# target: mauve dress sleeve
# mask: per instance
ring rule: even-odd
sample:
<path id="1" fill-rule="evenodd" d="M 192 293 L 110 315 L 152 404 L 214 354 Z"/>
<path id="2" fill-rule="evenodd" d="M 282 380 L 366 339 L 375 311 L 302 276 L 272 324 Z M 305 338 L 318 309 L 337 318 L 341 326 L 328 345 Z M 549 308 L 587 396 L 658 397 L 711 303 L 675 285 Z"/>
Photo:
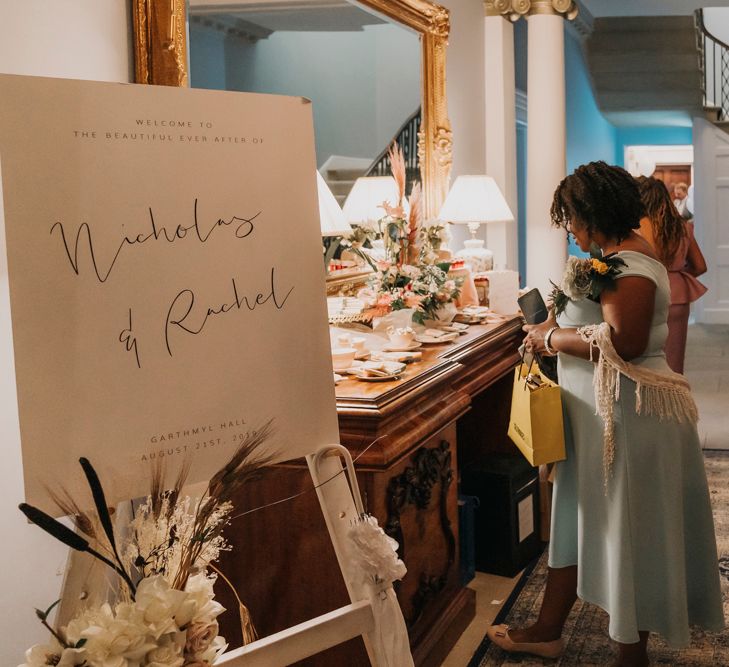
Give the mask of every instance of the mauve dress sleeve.
<path id="1" fill-rule="evenodd" d="M 694 228 L 692 223 L 687 223 L 687 234 L 680 244 L 668 270 L 671 292 L 671 304 L 683 304 L 692 303 L 705 294 L 708 288 L 701 283 L 697 278 L 686 271 L 687 253 L 694 236 Z"/>

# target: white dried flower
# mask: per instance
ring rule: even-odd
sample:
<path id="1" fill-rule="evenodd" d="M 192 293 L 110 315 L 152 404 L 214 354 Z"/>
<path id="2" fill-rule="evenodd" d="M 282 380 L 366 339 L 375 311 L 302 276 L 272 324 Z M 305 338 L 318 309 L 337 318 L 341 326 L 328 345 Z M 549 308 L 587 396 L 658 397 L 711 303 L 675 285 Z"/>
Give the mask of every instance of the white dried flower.
<path id="1" fill-rule="evenodd" d="M 122 603 L 114 614 L 108 604 L 102 605 L 101 609 L 102 613 L 94 624 L 81 631 L 81 637 L 87 640 L 84 646 L 89 658 L 89 662 L 100 667 L 133 667 L 139 663 L 148 651 L 155 647 L 155 643 L 150 634 L 148 626 L 144 624 L 142 614 L 130 605 Z"/>
<path id="2" fill-rule="evenodd" d="M 53 640 L 50 644 L 36 645 L 27 650 L 25 654 L 25 662 L 18 667 L 46 667 L 50 666 L 59 667 L 76 667 L 84 664 L 87 658 L 85 649 L 63 648 L 57 641 Z"/>
<path id="3" fill-rule="evenodd" d="M 358 570 L 363 572 L 367 581 L 390 582 L 401 579 L 407 572 L 405 565 L 399 558 L 397 554 L 398 543 L 387 535 L 379 525 L 376 518 L 370 515 L 365 515 L 350 528 L 348 532 L 351 547 L 350 551 L 354 566 Z"/>
<path id="4" fill-rule="evenodd" d="M 169 499 L 163 499 L 159 518 L 155 519 L 152 509 L 152 500 L 150 496 L 140 507 L 130 525 L 135 539 L 129 543 L 124 551 L 123 556 L 130 570 L 140 556 L 145 563 L 144 575 L 161 574 L 172 583 L 182 564 L 185 547 L 194 541 L 196 504 L 188 497 L 178 499 L 170 512 Z M 192 569 L 205 569 L 209 563 L 217 559 L 220 552 L 229 548 L 224 538 L 220 535 L 205 542 L 198 559 L 192 565 Z M 217 505 L 205 526 L 210 530 L 225 522 L 233 508 L 230 502 Z M 174 540 L 170 541 L 171 534 L 175 536 Z"/>
<path id="5" fill-rule="evenodd" d="M 184 659 L 179 650 L 172 644 L 164 646 L 160 646 L 154 649 L 147 654 L 146 660 L 143 664 L 147 667 L 182 667 L 184 663 Z"/>
<path id="6" fill-rule="evenodd" d="M 175 616 L 178 625 L 181 629 L 193 623 L 209 624 L 226 609 L 214 599 L 214 592 L 213 588 L 216 578 L 201 572 L 189 578 L 185 588 L 186 597 Z"/>
<path id="7" fill-rule="evenodd" d="M 142 615 L 142 619 L 151 636 L 157 639 L 162 635 L 179 629 L 174 618 L 186 597 L 186 593 L 172 588 L 169 583 L 159 574 L 142 580 L 137 587 L 135 606 Z"/>

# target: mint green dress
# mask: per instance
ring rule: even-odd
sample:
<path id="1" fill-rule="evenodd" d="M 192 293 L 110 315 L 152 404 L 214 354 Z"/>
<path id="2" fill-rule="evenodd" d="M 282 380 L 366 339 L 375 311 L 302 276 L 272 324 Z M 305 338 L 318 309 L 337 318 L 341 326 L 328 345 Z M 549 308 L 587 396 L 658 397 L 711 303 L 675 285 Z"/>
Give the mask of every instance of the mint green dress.
<path id="1" fill-rule="evenodd" d="M 606 492 L 603 482 L 603 424 L 595 409 L 592 362 L 560 353 L 557 363 L 564 407 L 567 459 L 556 465 L 548 565 L 556 568 L 578 565 L 578 596 L 602 608 L 610 614 L 609 633 L 613 640 L 626 644 L 639 641 L 638 630 L 660 633 L 672 647 L 683 647 L 690 642 L 689 624 L 720 632 L 724 624 L 714 527 L 702 452 L 695 425 L 635 414 L 635 383 L 622 376 L 619 399 L 615 407 L 615 457 Z M 664 265 L 636 251 L 618 253 L 628 266 L 621 268 L 621 276 L 644 276 L 656 284 L 655 306 L 648 345 L 643 356 L 631 362 L 655 370 L 668 369 L 663 351 L 666 335 L 671 286 Z M 576 327 L 603 322 L 600 304 L 588 300 L 570 301 L 558 320 L 561 327 Z"/>

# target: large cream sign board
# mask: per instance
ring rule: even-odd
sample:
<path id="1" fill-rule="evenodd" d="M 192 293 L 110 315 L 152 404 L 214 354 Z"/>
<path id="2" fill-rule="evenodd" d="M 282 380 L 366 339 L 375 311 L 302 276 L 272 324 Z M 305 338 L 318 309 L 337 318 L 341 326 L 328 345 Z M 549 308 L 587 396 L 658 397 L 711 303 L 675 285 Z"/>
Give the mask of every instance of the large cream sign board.
<path id="1" fill-rule="evenodd" d="M 273 418 L 281 460 L 302 456 L 338 439 L 325 306 L 310 102 L 299 98 L 0 75 L 0 155 L 19 413 L 27 501 L 51 509 L 46 488 L 62 485 L 76 497 L 85 486 L 77 460 L 88 456 L 100 473 L 112 502 L 147 494 L 151 464 L 162 457 L 173 471 L 189 456 L 192 461 L 191 481 L 205 480 L 228 459 L 246 431 Z"/>

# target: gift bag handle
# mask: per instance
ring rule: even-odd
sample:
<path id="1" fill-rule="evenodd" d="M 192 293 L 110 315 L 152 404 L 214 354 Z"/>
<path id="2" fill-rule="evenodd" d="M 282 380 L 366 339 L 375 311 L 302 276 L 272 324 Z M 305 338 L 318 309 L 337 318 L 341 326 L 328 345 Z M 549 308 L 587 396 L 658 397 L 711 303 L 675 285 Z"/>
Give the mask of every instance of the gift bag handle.
<path id="1" fill-rule="evenodd" d="M 521 378 L 522 372 L 522 367 L 525 366 L 526 347 L 524 346 L 521 356 L 519 367 L 519 374 Z M 532 353 L 530 362 L 525 378 L 530 374 L 536 358 L 536 353 Z M 527 385 L 526 380 L 524 383 L 523 390 L 526 391 Z"/>

